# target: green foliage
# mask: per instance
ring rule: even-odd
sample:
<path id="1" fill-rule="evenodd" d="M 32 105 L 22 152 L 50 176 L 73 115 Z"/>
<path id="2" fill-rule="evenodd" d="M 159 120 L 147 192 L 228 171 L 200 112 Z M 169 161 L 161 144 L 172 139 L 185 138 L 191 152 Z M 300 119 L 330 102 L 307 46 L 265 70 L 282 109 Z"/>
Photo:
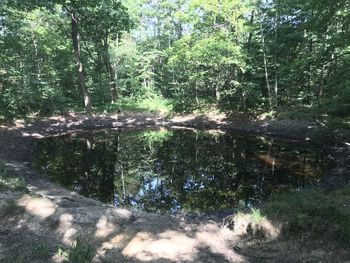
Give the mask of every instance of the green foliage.
<path id="1" fill-rule="evenodd" d="M 91 262 L 95 254 L 96 249 L 91 245 L 90 244 L 79 237 L 78 237 L 71 248 L 67 248 L 61 247 L 58 248 L 57 255 L 61 257 L 66 261 L 64 262 L 77 263 L 87 263 Z"/>
<path id="2" fill-rule="evenodd" d="M 48 245 L 43 243 L 44 244 L 39 244 L 32 248 L 32 258 L 35 259 L 48 259 L 50 256 L 50 251 Z"/>
<path id="3" fill-rule="evenodd" d="M 171 131 L 167 130 L 163 129 L 165 130 L 158 130 L 154 131 L 152 130 L 146 131 L 143 133 L 143 137 L 147 139 L 149 144 L 153 146 L 158 146 L 159 148 L 159 144 L 160 144 L 168 139 L 173 135 Z"/>
<path id="4" fill-rule="evenodd" d="M 169 100 L 158 97 L 154 98 L 148 98 L 141 100 L 138 104 L 137 108 L 138 108 L 142 110 L 146 110 L 152 112 L 159 112 L 165 114 L 170 114 L 172 110 L 172 106 L 170 101 Z"/>
<path id="5" fill-rule="evenodd" d="M 47 115 L 81 109 L 83 105 L 81 97 L 81 82 L 85 83 L 92 98 L 93 106 L 98 110 L 113 107 L 109 103 L 115 99 L 117 104 L 127 104 L 129 109 L 142 110 L 188 112 L 197 111 L 212 104 L 226 111 L 238 110 L 249 111 L 269 111 L 287 107 L 294 108 L 282 114 L 284 118 L 303 118 L 304 112 L 298 113 L 305 106 L 333 116 L 349 116 L 350 109 L 349 92 L 350 45 L 347 26 L 350 18 L 348 2 L 343 0 L 329 1 L 275 0 L 271 1 L 233 0 L 214 1 L 204 0 L 168 0 L 150 1 L 146 0 L 64 1 L 5 1 L 0 8 L 1 18 L 0 63 L 0 118 L 10 118 L 27 115 L 33 112 Z M 78 74 L 71 37 L 70 13 L 78 17 L 78 29 L 80 37 L 80 58 L 83 68 L 84 81 Z M 168 101 L 165 109 L 157 105 L 163 98 Z M 118 97 L 114 98 L 114 88 Z M 317 116 L 304 116 L 311 119 Z"/>
<path id="6" fill-rule="evenodd" d="M 320 112 L 319 110 L 314 108 L 308 107 L 291 107 L 290 109 L 286 108 L 282 109 L 282 108 L 278 110 L 277 116 L 279 119 L 283 119 L 302 120 L 315 120 L 318 116 Z"/>
<path id="7" fill-rule="evenodd" d="M 252 207 L 251 209 L 250 207 L 251 213 L 250 213 L 252 217 L 252 218 L 255 223 L 260 223 L 264 218 L 262 214 L 261 213 L 260 209 L 257 209 Z"/>
<path id="8" fill-rule="evenodd" d="M 25 115 L 35 111 L 44 114 L 58 113 L 78 108 L 81 100 L 78 87 L 78 81 L 70 36 L 70 19 L 66 12 L 69 7 L 70 1 L 53 1 L 46 5 L 37 0 L 31 5 L 14 1 L 10 4 L 5 1 L 1 14 L 1 18 L 4 26 L 1 33 L 0 46 L 2 51 L 0 58 L 4 63 L 0 63 L 0 117 L 7 118 Z M 84 39 L 81 45 L 85 48 L 82 53 L 85 65 L 90 74 L 86 78 L 90 91 L 98 96 L 95 100 L 99 103 L 110 102 L 109 88 L 109 73 L 101 67 L 105 66 L 108 52 L 109 39 L 124 30 L 128 30 L 131 24 L 124 6 L 119 1 L 109 0 L 100 4 L 90 1 L 79 4 L 79 14 L 85 18 L 80 20 L 80 33 Z M 105 37 L 105 32 L 111 35 L 102 45 L 100 39 Z"/>
<path id="9" fill-rule="evenodd" d="M 8 189 L 16 191 L 24 191 L 28 188 L 26 188 L 26 183 L 24 178 L 20 176 L 15 176 L 11 174 L 8 173 L 4 164 L 0 163 L 0 191 L 2 190 L 6 190 Z"/>
<path id="10" fill-rule="evenodd" d="M 347 81 L 345 87 L 339 91 L 339 95 L 336 97 L 334 101 L 330 101 L 327 108 L 328 114 L 333 115 L 331 116 L 345 117 L 349 117 L 350 115 L 350 81 Z"/>
<path id="11" fill-rule="evenodd" d="M 320 189 L 316 189 L 308 191 L 292 193 L 276 194 L 272 196 L 271 200 L 266 203 L 260 211 L 270 219 L 289 223 L 289 232 L 299 235 L 309 233 L 327 238 L 331 237 L 345 244 L 350 244 L 350 209 L 347 204 L 350 202 L 350 187 L 348 185 L 343 189 L 326 193 Z"/>
<path id="12" fill-rule="evenodd" d="M 134 111 L 151 112 L 160 113 L 168 115 L 172 112 L 172 105 L 170 101 L 166 99 L 159 97 L 155 97 L 151 98 L 141 98 L 136 100 L 129 98 L 125 98 L 121 99 L 116 103 L 112 104 L 108 104 L 105 106 L 95 108 L 98 111 L 111 113 L 115 113 L 119 110 L 124 111 Z"/>

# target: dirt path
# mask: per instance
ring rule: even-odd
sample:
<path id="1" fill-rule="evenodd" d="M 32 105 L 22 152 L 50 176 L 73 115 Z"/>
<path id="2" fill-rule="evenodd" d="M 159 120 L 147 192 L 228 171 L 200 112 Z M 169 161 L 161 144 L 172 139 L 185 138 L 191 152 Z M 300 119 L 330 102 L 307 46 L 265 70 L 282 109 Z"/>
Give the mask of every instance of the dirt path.
<path id="1" fill-rule="evenodd" d="M 19 174 L 26 177 L 29 192 L 25 193 L 5 191 L 0 193 L 0 208 L 13 203 L 13 212 L 0 218 L 0 262 L 17 262 L 5 260 L 19 251 L 24 255 L 33 254 L 33 248 L 43 243 L 48 245 L 49 258 L 39 259 L 24 257 L 23 262 L 62 262 L 63 258 L 56 253 L 59 246 L 69 247 L 78 236 L 87 239 L 96 249 L 93 262 L 344 262 L 349 256 L 348 252 L 324 241 L 320 243 L 304 238 L 299 240 L 289 239 L 281 234 L 281 226 L 265 221 L 255 226 L 250 217 L 236 218 L 233 230 L 223 226 L 222 217 L 206 215 L 195 217 L 185 215 L 158 215 L 116 208 L 63 189 L 37 174 L 31 168 L 32 155 L 36 140 L 48 136 L 57 136 L 61 134 L 85 130 L 120 128 L 141 128 L 158 125 L 167 127 L 182 126 L 189 128 L 223 129 L 243 133 L 265 134 L 287 139 L 309 140 L 316 125 L 308 122 L 275 121 L 248 123 L 243 121 L 229 122 L 222 116 L 197 117 L 193 116 L 169 119 L 155 115 L 133 114 L 83 117 L 79 116 L 48 118 L 30 125 L 18 123 L 13 126 L 4 126 L 0 128 L 0 160 L 5 161 L 8 168 L 13 174 Z M 345 160 L 342 167 L 347 166 Z M 260 235 L 263 227 L 263 237 Z"/>

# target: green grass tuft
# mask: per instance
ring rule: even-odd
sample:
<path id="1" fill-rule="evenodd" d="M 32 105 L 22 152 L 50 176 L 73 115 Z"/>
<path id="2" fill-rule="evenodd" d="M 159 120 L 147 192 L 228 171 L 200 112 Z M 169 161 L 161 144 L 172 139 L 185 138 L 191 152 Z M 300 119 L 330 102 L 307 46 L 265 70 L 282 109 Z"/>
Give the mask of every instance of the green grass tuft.
<path id="1" fill-rule="evenodd" d="M 64 262 L 79 263 L 87 263 L 91 262 L 95 254 L 96 250 L 94 247 L 87 242 L 82 240 L 81 238 L 77 238 L 72 247 L 73 248 L 68 248 L 60 247 L 58 248 L 57 255 L 61 257 L 66 261 Z"/>
<path id="2" fill-rule="evenodd" d="M 262 214 L 261 213 L 260 209 L 252 208 L 250 208 L 251 212 L 251 214 L 252 218 L 255 223 L 260 223 L 264 218 Z"/>

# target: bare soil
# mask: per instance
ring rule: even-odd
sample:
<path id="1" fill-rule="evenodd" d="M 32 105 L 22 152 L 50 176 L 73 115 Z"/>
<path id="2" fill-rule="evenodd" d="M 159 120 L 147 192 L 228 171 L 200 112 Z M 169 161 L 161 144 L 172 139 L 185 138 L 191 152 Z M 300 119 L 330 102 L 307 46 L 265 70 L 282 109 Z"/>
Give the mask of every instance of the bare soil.
<path id="1" fill-rule="evenodd" d="M 97 115 L 93 116 L 75 115 L 45 118 L 30 124 L 20 121 L 0 127 L 0 160 L 4 161 L 11 173 L 25 176 L 29 192 L 25 193 L 9 191 L 0 192 L 0 209 L 11 203 L 16 205 L 11 214 L 0 216 L 0 262 L 8 262 L 13 255 L 19 253 L 25 255 L 33 254 L 33 247 L 43 244 L 47 244 L 50 256 L 41 260 L 28 256 L 19 262 L 63 262 L 63 258 L 56 253 L 59 246 L 70 247 L 77 237 L 82 237 L 96 247 L 96 251 L 93 262 L 350 262 L 350 251 L 328 240 L 314 240 L 306 235 L 297 239 L 281 232 L 283 225 L 264 220 L 258 224 L 248 216 L 236 216 L 232 228 L 226 227 L 224 218 L 214 214 L 197 216 L 185 215 L 159 215 L 116 208 L 66 190 L 38 174 L 31 167 L 32 156 L 36 141 L 41 138 L 86 130 L 139 128 L 152 127 L 178 127 L 226 130 L 244 134 L 258 134 L 302 142 L 312 141 L 329 151 L 330 156 L 337 160 L 327 180 L 329 185 L 340 185 L 348 179 L 349 147 L 339 147 L 335 148 L 328 144 L 322 145 L 313 134 L 319 127 L 316 123 L 293 121 L 267 121 L 249 122 L 245 120 L 229 120 L 224 116 L 192 116 L 168 118 L 154 114 L 124 114 L 114 115 Z"/>

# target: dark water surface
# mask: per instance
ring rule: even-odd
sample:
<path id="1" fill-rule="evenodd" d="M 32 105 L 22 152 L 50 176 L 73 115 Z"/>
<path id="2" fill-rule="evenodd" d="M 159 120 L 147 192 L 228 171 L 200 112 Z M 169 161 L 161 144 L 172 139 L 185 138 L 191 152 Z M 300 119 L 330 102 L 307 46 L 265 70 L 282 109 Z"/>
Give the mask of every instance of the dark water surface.
<path id="1" fill-rule="evenodd" d="M 37 142 L 34 165 L 36 169 L 71 190 L 119 207 L 130 207 L 152 212 L 204 212 L 225 210 L 234 208 L 238 205 L 245 205 L 262 201 L 273 192 L 286 191 L 299 191 L 311 185 L 316 184 L 327 170 L 327 163 L 324 155 L 308 145 L 296 145 L 283 143 L 259 137 L 240 137 L 230 134 L 213 133 L 200 131 L 174 130 L 125 130 L 123 131 L 106 131 L 76 134 L 68 136 L 44 139 Z"/>

